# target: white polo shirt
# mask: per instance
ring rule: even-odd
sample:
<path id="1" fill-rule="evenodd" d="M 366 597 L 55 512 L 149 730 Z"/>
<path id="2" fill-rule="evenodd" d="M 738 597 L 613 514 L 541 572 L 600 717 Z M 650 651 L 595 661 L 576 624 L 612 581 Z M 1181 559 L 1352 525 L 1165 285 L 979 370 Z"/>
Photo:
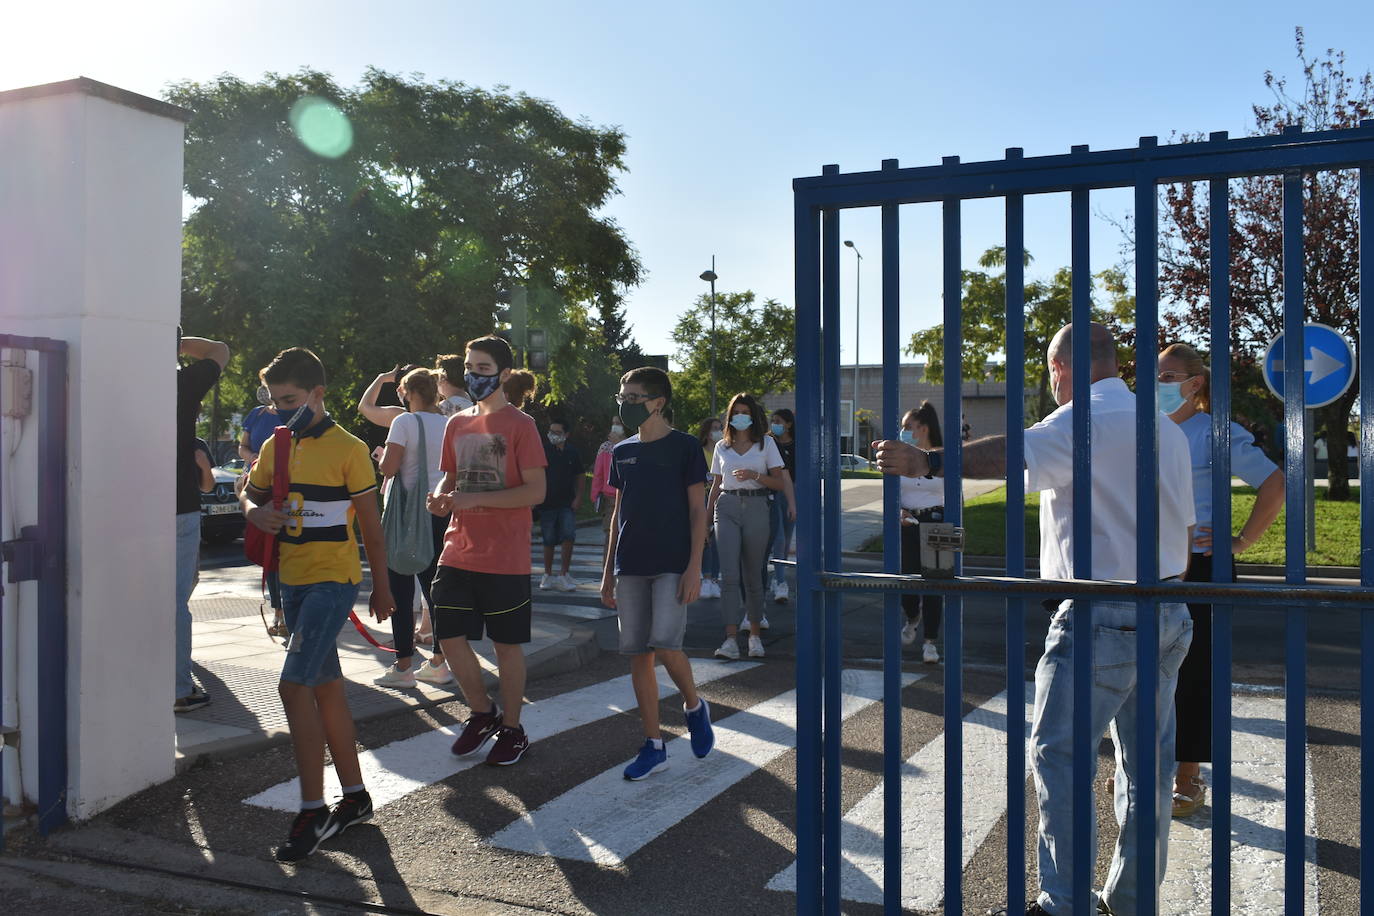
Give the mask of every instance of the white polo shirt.
<path id="1" fill-rule="evenodd" d="M 1090 387 L 1092 556 L 1092 579 L 1135 582 L 1136 578 L 1136 436 L 1135 395 L 1119 377 L 1095 381 Z M 1026 489 L 1043 492 L 1040 515 L 1041 575 L 1049 579 L 1073 579 L 1073 405 L 1068 403 L 1025 431 Z M 1189 549 L 1186 529 L 1195 522 L 1191 466 L 1187 437 L 1180 428 L 1161 413 L 1159 425 L 1159 563 L 1161 579 L 1179 576 L 1186 572 Z"/>

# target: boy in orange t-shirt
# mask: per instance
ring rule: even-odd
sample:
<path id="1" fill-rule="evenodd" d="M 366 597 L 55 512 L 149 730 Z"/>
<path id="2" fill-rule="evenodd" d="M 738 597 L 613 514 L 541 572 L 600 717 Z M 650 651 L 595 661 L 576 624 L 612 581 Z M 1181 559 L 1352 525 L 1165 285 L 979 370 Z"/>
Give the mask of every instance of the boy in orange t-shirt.
<path id="1" fill-rule="evenodd" d="M 473 713 L 451 751 L 460 756 L 475 754 L 493 735 L 496 739 L 485 761 L 490 765 L 516 764 L 529 745 L 519 721 L 526 677 L 523 645 L 530 641 L 531 622 L 530 557 L 531 508 L 544 500 L 546 458 L 535 422 L 508 400 L 503 386 L 517 384 L 529 374 L 514 371 L 511 346 L 499 337 L 484 337 L 469 342 L 465 358 L 465 382 L 476 405 L 451 416 L 446 427 L 440 468 L 445 475 L 427 502 L 431 512 L 441 516 L 452 514 L 432 589 L 434 633 Z M 479 662 L 468 641 L 485 636 L 493 641 L 498 663 L 500 705 L 494 704 L 486 691 Z"/>

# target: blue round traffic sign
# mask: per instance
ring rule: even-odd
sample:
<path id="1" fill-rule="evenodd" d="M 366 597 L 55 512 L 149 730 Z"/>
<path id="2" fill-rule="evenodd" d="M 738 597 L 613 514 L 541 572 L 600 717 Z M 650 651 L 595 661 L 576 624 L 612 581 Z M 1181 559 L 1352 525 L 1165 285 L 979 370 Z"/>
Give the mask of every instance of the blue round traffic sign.
<path id="1" fill-rule="evenodd" d="M 1340 333 L 1325 324 L 1310 322 L 1305 324 L 1303 329 L 1304 387 L 1305 408 L 1312 409 L 1328 405 L 1343 395 L 1354 379 L 1356 362 L 1352 346 Z M 1281 331 L 1269 344 L 1264 355 L 1263 374 L 1269 389 L 1281 400 L 1284 395 L 1284 335 Z"/>

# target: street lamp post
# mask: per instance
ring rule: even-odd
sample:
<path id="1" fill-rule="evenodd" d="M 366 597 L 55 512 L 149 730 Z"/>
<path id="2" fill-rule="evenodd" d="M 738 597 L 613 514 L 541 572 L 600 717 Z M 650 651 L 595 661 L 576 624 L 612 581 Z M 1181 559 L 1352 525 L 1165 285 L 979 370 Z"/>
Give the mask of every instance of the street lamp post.
<path id="1" fill-rule="evenodd" d="M 852 240 L 845 240 L 843 244 L 853 250 L 856 255 L 856 323 L 854 379 L 852 409 L 854 413 L 853 424 L 854 439 L 853 446 L 855 454 L 859 454 L 857 421 L 859 382 L 860 293 L 861 269 L 862 255 Z"/>
<path id="2" fill-rule="evenodd" d="M 715 281 L 719 278 L 714 270 L 715 264 L 715 255 L 712 259 L 712 268 L 700 274 L 700 279 L 710 284 L 710 311 L 711 319 L 710 342 L 710 395 L 712 416 L 717 415 L 717 390 L 715 362 L 716 358 L 716 308 Z"/>

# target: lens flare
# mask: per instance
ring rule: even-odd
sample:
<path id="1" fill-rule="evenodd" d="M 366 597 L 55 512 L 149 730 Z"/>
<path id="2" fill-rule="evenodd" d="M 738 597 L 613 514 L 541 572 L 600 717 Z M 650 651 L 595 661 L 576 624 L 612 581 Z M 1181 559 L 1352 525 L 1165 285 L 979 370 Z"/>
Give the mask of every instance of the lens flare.
<path id="1" fill-rule="evenodd" d="M 307 95 L 293 105 L 289 117 L 289 123 L 300 142 L 314 154 L 328 158 L 338 158 L 348 152 L 353 142 L 353 129 L 348 119 L 336 105 L 325 99 Z"/>

